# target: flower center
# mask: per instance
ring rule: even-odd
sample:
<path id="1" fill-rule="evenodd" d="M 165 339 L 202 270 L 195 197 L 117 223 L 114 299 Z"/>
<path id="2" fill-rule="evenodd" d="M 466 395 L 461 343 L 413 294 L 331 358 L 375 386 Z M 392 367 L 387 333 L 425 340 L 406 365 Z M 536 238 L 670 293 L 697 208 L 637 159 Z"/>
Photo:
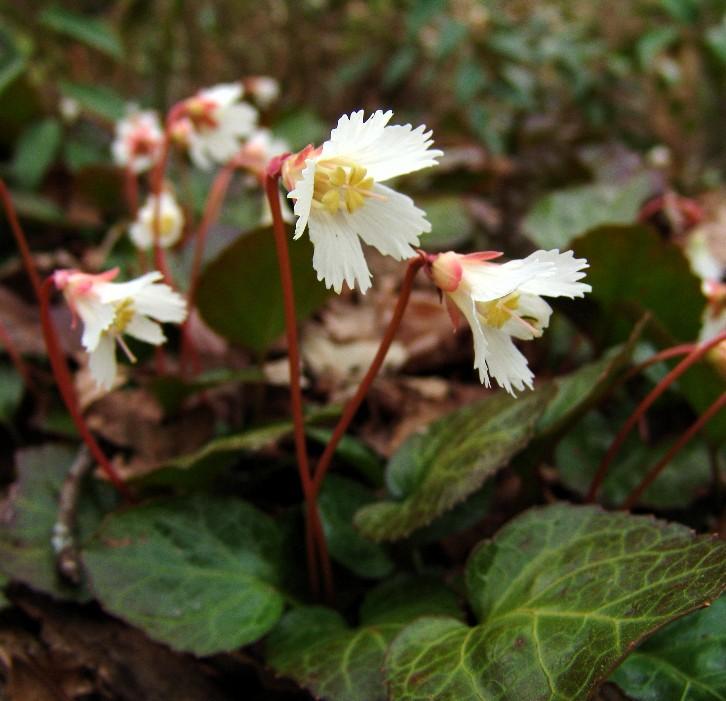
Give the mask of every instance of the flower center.
<path id="1" fill-rule="evenodd" d="M 535 337 L 540 337 L 543 332 L 541 320 L 534 316 L 523 314 L 520 310 L 520 295 L 517 291 L 500 298 L 486 303 L 479 302 L 476 306 L 478 312 L 486 324 L 494 328 L 500 329 L 511 319 L 525 328 Z"/>
<path id="2" fill-rule="evenodd" d="M 218 123 L 214 116 L 214 112 L 217 106 L 215 102 L 199 97 L 194 97 L 187 100 L 185 106 L 185 111 L 186 115 L 196 128 L 198 130 L 213 129 L 217 127 Z"/>
<path id="3" fill-rule="evenodd" d="M 479 313 L 483 318 L 487 325 L 496 328 L 501 328 L 515 313 L 519 304 L 519 294 L 515 292 L 495 300 L 488 302 L 479 302 L 476 306 Z"/>
<path id="4" fill-rule="evenodd" d="M 126 298 L 114 304 L 115 310 L 115 316 L 112 325 L 109 327 L 108 332 L 115 335 L 123 333 L 134 316 L 135 312 L 133 305 L 133 300 L 130 298 Z"/>
<path id="5" fill-rule="evenodd" d="M 313 203 L 333 214 L 345 208 L 350 214 L 361 207 L 365 202 L 366 197 L 374 196 L 372 190 L 374 183 L 373 177 L 368 176 L 366 169 L 354 163 L 340 159 L 330 159 L 325 161 L 318 162 L 315 173 Z"/>

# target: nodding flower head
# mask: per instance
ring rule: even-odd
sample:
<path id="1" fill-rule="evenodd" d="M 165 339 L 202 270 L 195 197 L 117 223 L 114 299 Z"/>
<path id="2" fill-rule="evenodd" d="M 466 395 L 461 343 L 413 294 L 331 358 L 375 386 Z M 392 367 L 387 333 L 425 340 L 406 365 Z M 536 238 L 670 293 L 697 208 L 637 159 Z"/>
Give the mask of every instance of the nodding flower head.
<path id="1" fill-rule="evenodd" d="M 159 322 L 181 323 L 186 316 L 186 301 L 167 285 L 159 282 L 163 277 L 157 270 L 125 283 L 110 282 L 118 276 L 118 268 L 99 274 L 89 274 L 74 270 L 57 270 L 53 275 L 54 284 L 63 294 L 75 317 L 80 317 L 83 324 L 81 343 L 89 355 L 89 368 L 92 376 L 99 386 L 109 389 L 113 386 L 117 370 L 115 349 L 118 344 L 132 362 L 136 360 L 123 339 L 124 334 L 154 345 L 160 345 L 166 340 Z"/>
<path id="2" fill-rule="evenodd" d="M 184 224 L 184 214 L 171 192 L 165 190 L 158 198 L 151 194 L 142 208 L 138 210 L 136 218 L 129 230 L 130 237 L 135 246 L 142 250 L 149 250 L 158 238 L 158 244 L 163 248 L 174 246 L 180 239 Z"/>
<path id="3" fill-rule="evenodd" d="M 238 152 L 242 141 L 251 134 L 257 123 L 257 110 L 241 100 L 243 96 L 243 86 L 238 83 L 231 83 L 200 90 L 197 94 L 183 101 L 171 112 L 169 130 L 175 142 L 188 148 L 190 157 L 196 166 L 205 170 L 211 169 L 213 165 L 226 163 Z"/>
<path id="4" fill-rule="evenodd" d="M 364 293 L 369 289 L 371 276 L 364 257 L 361 241 L 398 260 L 413 257 L 421 234 L 431 229 L 424 212 L 416 207 L 411 199 L 382 184 L 389 179 L 434 165 L 442 152 L 431 148 L 431 133 L 423 126 L 413 129 L 411 125 L 388 125 L 393 113 L 377 111 L 366 120 L 362 111 L 341 117 L 327 142 L 320 147 L 309 146 L 286 159 L 282 171 L 283 182 L 294 204 L 294 212 L 297 217 L 295 238 L 299 238 L 307 228 L 314 247 L 313 266 L 326 286 L 340 293 L 343 283 Z"/>
<path id="5" fill-rule="evenodd" d="M 139 111 L 132 107 L 127 115 L 116 124 L 116 133 L 112 148 L 114 160 L 118 165 L 129 168 L 135 173 L 141 173 L 151 168 L 160 157 L 163 145 L 163 133 L 157 113 L 153 111 Z"/>
<path id="6" fill-rule="evenodd" d="M 499 264 L 490 262 L 502 254 L 495 252 L 485 252 L 465 255 L 449 252 L 438 255 L 428 265 L 429 273 L 435 283 L 446 296 L 447 308 L 455 324 L 462 315 L 472 328 L 475 353 L 475 368 L 479 370 L 481 382 L 489 387 L 491 376 L 509 393 L 523 390 L 525 386 L 532 388 L 534 375 L 529 368 L 526 359 L 516 347 L 511 339 L 530 340 L 539 337 L 548 326 L 552 309 L 541 297 L 581 297 L 592 288 L 579 280 L 585 276 L 586 259 L 575 259 L 571 251 L 561 253 L 557 250 L 536 252 L 525 259 Z"/>

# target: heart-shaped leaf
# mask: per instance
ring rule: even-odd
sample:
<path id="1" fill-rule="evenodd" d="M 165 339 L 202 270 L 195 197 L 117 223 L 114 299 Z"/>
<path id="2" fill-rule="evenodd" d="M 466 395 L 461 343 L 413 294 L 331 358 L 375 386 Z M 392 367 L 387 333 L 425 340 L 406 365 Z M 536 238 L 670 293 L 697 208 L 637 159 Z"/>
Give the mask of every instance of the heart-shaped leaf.
<path id="1" fill-rule="evenodd" d="M 44 446 L 18 451 L 16 455 L 17 480 L 0 509 L 0 570 L 9 577 L 20 581 L 35 589 L 59 598 L 85 601 L 91 598 L 86 588 L 73 586 L 61 578 L 56 567 L 56 559 L 51 543 L 59 509 L 58 496 L 64 480 L 77 455 L 77 451 L 65 446 L 48 444 Z M 77 537 L 80 545 L 93 534 L 104 513 L 112 509 L 116 502 L 115 492 L 107 484 L 89 479 L 84 483 L 77 510 Z"/>
<path id="2" fill-rule="evenodd" d="M 686 527 L 622 513 L 606 513 L 597 507 L 554 506 L 528 511 L 504 527 L 491 542 L 482 543 L 471 556 L 466 571 L 470 602 L 480 624 L 472 627 L 450 618 L 424 618 L 405 628 L 391 646 L 386 665 L 391 700 L 435 699 L 501 701 L 586 699 L 614 668 L 642 639 L 664 624 L 714 600 L 726 585 L 726 543 L 692 534 Z"/>
<path id="3" fill-rule="evenodd" d="M 220 253 L 205 269 L 200 278 L 197 300 L 200 313 L 210 327 L 224 337 L 256 351 L 263 351 L 284 332 L 283 301 L 274 238 L 269 228 L 263 228 L 243 235 Z M 299 320 L 304 319 L 323 304 L 329 293 L 316 278 L 312 265 L 312 245 L 307 236 L 298 241 L 290 241 L 289 250 L 296 302 L 296 312 Z"/>
<path id="4" fill-rule="evenodd" d="M 554 391 L 553 387 L 544 387 L 517 398 L 500 393 L 453 412 L 444 418 L 431 424 L 425 432 L 413 435 L 401 447 L 388 463 L 386 478 L 389 492 L 395 500 L 388 500 L 364 507 L 356 514 L 355 524 L 365 536 L 377 541 L 403 538 L 453 507 L 474 492 L 528 442 L 534 429 Z"/>
<path id="5" fill-rule="evenodd" d="M 687 699 L 691 701 L 723 701 L 726 697 L 726 597 L 721 597 L 710 606 L 668 625 L 636 649 L 616 671 L 612 678 L 634 701 L 661 701 L 667 699 Z"/>
<path id="6" fill-rule="evenodd" d="M 359 627 L 351 629 L 338 612 L 322 607 L 304 607 L 292 610 L 284 616 L 267 641 L 268 662 L 279 674 L 293 678 L 317 697 L 329 701 L 383 701 L 386 697 L 381 670 L 388 643 L 406 624 L 421 616 L 438 614 L 456 617 L 461 616 L 454 594 L 434 579 L 425 577 L 401 577 L 384 584 L 369 593 L 361 609 Z"/>
<path id="7" fill-rule="evenodd" d="M 395 565 L 382 546 L 364 538 L 353 526 L 353 516 L 357 510 L 374 500 L 373 494 L 363 486 L 351 480 L 333 474 L 326 477 L 318 501 L 322 523 L 331 557 L 361 577 L 377 579 L 390 575 Z"/>
<path id="8" fill-rule="evenodd" d="M 635 221 L 641 204 L 645 200 L 651 189 L 649 178 L 640 174 L 627 182 L 619 185 L 600 183 L 578 186 L 550 193 L 538 200 L 526 218 L 523 225 L 526 234 L 538 246 L 545 249 L 558 248 L 568 248 L 574 238 L 598 226 L 618 224 L 628 225 Z"/>
<path id="9" fill-rule="evenodd" d="M 146 504 L 110 515 L 83 554 L 93 589 L 105 609 L 144 630 L 149 636 L 174 648 L 202 655 L 233 649 L 258 639 L 274 626 L 282 613 L 285 599 L 280 587 L 284 539 L 273 519 L 243 501 L 198 495 Z"/>

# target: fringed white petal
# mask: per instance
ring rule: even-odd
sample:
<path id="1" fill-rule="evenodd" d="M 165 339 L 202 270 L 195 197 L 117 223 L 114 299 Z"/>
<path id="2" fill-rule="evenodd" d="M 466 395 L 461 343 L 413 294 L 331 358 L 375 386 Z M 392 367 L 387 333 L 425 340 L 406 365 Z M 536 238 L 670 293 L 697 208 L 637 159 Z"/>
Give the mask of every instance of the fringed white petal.
<path id="1" fill-rule="evenodd" d="M 185 299 L 166 284 L 157 283 L 143 288 L 135 296 L 133 302 L 135 311 L 139 314 L 150 317 L 155 320 L 161 322 L 179 323 L 183 322 L 187 314 L 187 308 Z"/>
<path id="2" fill-rule="evenodd" d="M 334 289 L 336 293 L 340 293 L 344 281 L 351 289 L 357 286 L 363 295 L 371 286 L 370 280 L 371 276 L 366 263 L 359 238 L 340 213 L 333 215 L 325 211 L 314 210 L 309 218 L 309 234 L 314 247 L 313 266 L 317 273 L 319 280 L 324 280 L 326 287 Z"/>
<path id="3" fill-rule="evenodd" d="M 520 340 L 532 340 L 539 337 L 548 326 L 553 309 L 540 296 L 522 293 L 519 298 L 515 315 L 510 318 L 502 327 L 503 331 Z"/>
<path id="4" fill-rule="evenodd" d="M 113 307 L 104 303 L 93 294 L 78 296 L 75 302 L 75 308 L 84 325 L 81 342 L 86 351 L 92 351 L 98 346 L 102 333 L 112 325 L 115 315 L 115 311 Z"/>
<path id="5" fill-rule="evenodd" d="M 524 266 L 536 264 L 550 264 L 551 271 L 533 275 L 526 282 L 521 285 L 521 290 L 531 294 L 555 297 L 563 296 L 572 298 L 581 297 L 586 293 L 591 291 L 591 285 L 579 282 L 586 275 L 582 271 L 589 266 L 586 259 L 576 259 L 572 250 L 561 253 L 557 249 L 549 251 L 536 251 L 521 262 Z M 511 264 L 507 263 L 503 267 Z"/>
<path id="6" fill-rule="evenodd" d="M 105 333 L 100 339 L 94 350 L 89 354 L 89 369 L 92 377 L 99 386 L 107 390 L 112 388 L 116 375 L 117 367 L 115 353 L 115 342 L 113 337 Z"/>
<path id="7" fill-rule="evenodd" d="M 135 314 L 124 330 L 125 333 L 144 342 L 157 346 L 162 344 L 167 340 L 159 324 L 140 314 Z"/>
<path id="8" fill-rule="evenodd" d="M 463 259 L 461 263 L 463 268 L 463 285 L 470 290 L 472 297 L 476 300 L 482 302 L 493 301 L 516 291 L 526 282 L 534 276 L 552 273 L 552 267 L 550 263 L 533 260 L 528 262 L 519 260 L 502 265 L 471 259 Z"/>
<path id="9" fill-rule="evenodd" d="M 487 343 L 486 364 L 489 372 L 501 387 L 514 396 L 514 390 L 522 391 L 527 387 L 532 390 L 534 375 L 528 367 L 526 359 L 513 343 L 509 334 L 502 330 L 493 328 L 482 323 L 481 329 Z"/>
<path id="10" fill-rule="evenodd" d="M 234 103 L 241 99 L 244 93 L 244 89 L 241 83 L 227 83 L 213 86 L 209 88 L 202 89 L 197 93 L 200 98 L 214 102 L 223 107 Z"/>
<path id="11" fill-rule="evenodd" d="M 298 239 L 304 232 L 307 225 L 311 212 L 315 183 L 316 159 L 309 159 L 301 173 L 301 176 L 295 184 L 295 188 L 288 193 L 288 198 L 294 199 L 294 213 L 297 218 L 294 239 Z"/>
<path id="12" fill-rule="evenodd" d="M 152 271 L 130 281 L 121 283 L 105 282 L 96 284 L 96 289 L 100 301 L 106 304 L 130 298 L 135 298 L 141 290 L 164 278 L 160 271 Z"/>
<path id="13" fill-rule="evenodd" d="M 347 117 L 341 117 L 328 142 L 324 144 L 322 154 L 324 158 L 332 156 L 342 156 L 367 169 L 368 173 L 377 183 L 438 164 L 435 159 L 443 155 L 442 151 L 431 149 L 431 133 L 422 125 L 414 129 L 410 124 L 386 126 L 393 113 L 377 111 L 364 122 L 363 112 L 359 111 Z"/>
<path id="14" fill-rule="evenodd" d="M 240 103 L 231 105 L 224 110 L 220 117 L 219 129 L 227 133 L 233 134 L 236 138 L 244 138 L 251 135 L 257 123 L 258 117 L 258 113 L 256 109 L 247 103 Z"/>
<path id="15" fill-rule="evenodd" d="M 418 246 L 421 233 L 431 231 L 431 226 L 425 216 L 425 212 L 415 206 L 412 199 L 382 185 L 374 185 L 373 190 L 373 197 L 369 197 L 362 206 L 351 214 L 346 211 L 340 213 L 347 218 L 355 231 L 366 243 L 375 247 L 383 254 L 399 260 L 416 255 L 412 246 Z"/>

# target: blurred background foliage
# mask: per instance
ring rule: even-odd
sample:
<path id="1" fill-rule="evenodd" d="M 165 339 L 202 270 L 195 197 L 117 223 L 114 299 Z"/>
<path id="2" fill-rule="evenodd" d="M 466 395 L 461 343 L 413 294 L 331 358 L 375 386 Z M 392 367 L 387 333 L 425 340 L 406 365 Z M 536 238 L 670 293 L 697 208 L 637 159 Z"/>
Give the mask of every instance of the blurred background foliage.
<path id="1" fill-rule="evenodd" d="M 686 190 L 714 183 L 726 155 L 721 129 L 726 117 L 726 9 L 722 0 L 613 0 L 606 5 L 593 0 L 487 0 L 371 0 L 271 0 L 264 2 L 237 0 L 198 0 L 37 2 L 30 0 L 6 0 L 1 12 L 0 71 L 2 173 L 24 190 L 35 191 L 51 168 L 59 166 L 76 175 L 91 165 L 108 162 L 108 130 L 98 127 L 120 116 L 128 99 L 163 110 L 198 87 L 260 73 L 279 79 L 283 96 L 271 118 L 296 146 L 321 137 L 334 119 L 351 108 L 388 106 L 412 121 L 423 120 L 434 128 L 440 144 L 482 146 L 491 157 L 510 156 L 521 160 L 519 174 L 544 185 L 588 179 L 593 169 L 581 150 L 584 145 L 620 143 L 643 154 L 661 145 L 669 148 L 669 164 Z"/>

